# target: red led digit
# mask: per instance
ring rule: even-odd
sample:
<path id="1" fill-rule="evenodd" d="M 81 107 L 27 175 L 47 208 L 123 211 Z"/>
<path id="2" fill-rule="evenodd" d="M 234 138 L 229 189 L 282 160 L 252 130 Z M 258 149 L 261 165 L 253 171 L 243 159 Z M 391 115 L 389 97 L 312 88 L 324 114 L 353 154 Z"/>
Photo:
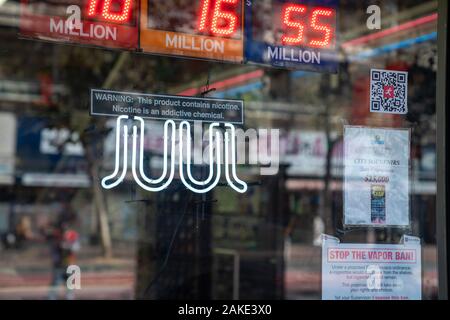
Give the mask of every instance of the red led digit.
<path id="1" fill-rule="evenodd" d="M 102 15 L 105 20 L 120 22 L 123 22 L 129 20 L 130 15 L 131 11 L 131 0 L 124 0 L 123 2 L 122 9 L 120 13 L 111 13 L 111 10 L 112 0 L 105 0 L 103 7 Z"/>
<path id="2" fill-rule="evenodd" d="M 206 25 L 207 17 L 209 10 L 210 4 L 210 0 L 203 0 L 202 2 L 199 19 L 198 30 L 201 31 L 205 31 L 206 29 Z"/>
<path id="3" fill-rule="evenodd" d="M 283 44 L 292 45 L 297 45 L 303 42 L 305 28 L 303 24 L 297 21 L 292 20 L 291 13 L 305 13 L 307 9 L 306 10 L 306 6 L 294 4 L 286 4 L 283 9 L 282 17 L 283 19 L 283 23 L 286 27 L 291 28 L 295 28 L 297 31 L 297 36 L 293 37 L 285 35 L 282 36 L 282 40 Z"/>
<path id="4" fill-rule="evenodd" d="M 215 0 L 214 7 L 212 15 L 211 23 L 209 31 L 216 36 L 230 36 L 236 32 L 238 24 L 238 17 L 235 12 L 224 11 L 222 7 L 223 4 L 237 5 L 239 2 L 239 0 Z M 199 14 L 198 23 L 198 30 L 203 32 L 207 30 L 207 21 L 210 14 L 211 0 L 202 0 Z M 220 21 L 226 21 L 226 26 L 220 26 Z"/>
<path id="5" fill-rule="evenodd" d="M 214 9 L 212 22 L 211 31 L 214 35 L 225 36 L 230 36 L 236 31 L 238 18 L 235 13 L 228 12 L 224 12 L 221 7 L 222 3 L 226 3 L 234 5 L 238 4 L 238 0 L 216 0 Z M 219 17 L 229 22 L 226 27 L 219 27 Z"/>
<path id="6" fill-rule="evenodd" d="M 97 0 L 89 0 L 88 7 L 88 11 L 87 15 L 91 17 L 96 15 Z"/>
<path id="7" fill-rule="evenodd" d="M 311 16 L 311 28 L 317 31 L 321 31 L 324 35 L 322 39 L 312 39 L 309 43 L 310 46 L 315 47 L 325 47 L 329 46 L 333 36 L 333 28 L 328 25 L 318 24 L 319 17 L 325 17 L 329 18 L 334 16 L 334 10 L 327 8 L 315 8 Z"/>
<path id="8" fill-rule="evenodd" d="M 117 22 L 124 22 L 129 20 L 131 14 L 132 0 L 121 0 L 121 8 L 120 12 L 112 12 L 112 4 L 113 0 L 104 0 L 103 5 L 101 12 L 103 18 L 108 21 Z M 97 13 L 97 6 L 98 0 L 89 0 L 88 5 L 88 16 L 95 16 Z"/>

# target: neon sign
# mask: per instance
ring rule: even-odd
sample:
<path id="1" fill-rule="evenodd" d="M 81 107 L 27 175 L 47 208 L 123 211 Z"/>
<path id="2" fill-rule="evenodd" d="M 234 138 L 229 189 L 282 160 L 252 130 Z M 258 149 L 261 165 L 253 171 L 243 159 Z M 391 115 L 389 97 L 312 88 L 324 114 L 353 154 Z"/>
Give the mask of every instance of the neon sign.
<path id="1" fill-rule="evenodd" d="M 248 190 L 248 184 L 237 177 L 236 134 L 234 123 L 243 123 L 242 116 L 236 113 L 243 113 L 242 106 L 242 101 L 220 100 L 171 96 L 149 95 L 101 90 L 91 90 L 91 114 L 116 116 L 115 156 L 114 169 L 112 173 L 101 180 L 102 187 L 108 190 L 119 186 L 124 180 L 127 174 L 129 157 L 131 153 L 131 170 L 134 181 L 143 189 L 149 192 L 158 192 L 164 190 L 173 182 L 176 172 L 184 186 L 192 192 L 201 194 L 209 192 L 219 184 L 222 173 L 222 167 L 228 185 L 237 192 L 244 193 Z M 176 118 L 179 122 L 178 127 L 173 119 L 166 119 L 164 125 L 164 137 L 163 168 L 160 178 L 153 179 L 147 176 L 144 169 L 144 149 L 145 125 L 143 117 L 134 114 L 144 114 L 147 118 L 162 119 L 151 115 L 167 110 L 171 110 L 173 105 L 178 105 L 191 108 L 195 106 L 202 111 L 209 110 L 211 116 L 214 112 L 213 108 L 222 109 L 227 107 L 234 112 L 223 115 L 222 122 L 209 121 L 209 172 L 207 178 L 202 180 L 197 180 L 192 174 L 191 151 L 191 123 L 193 114 L 186 118 L 187 112 L 183 114 L 186 119 Z M 225 132 L 219 129 L 222 124 L 225 128 Z M 203 117 L 209 118 L 206 113 L 202 112 Z M 175 144 L 178 137 L 178 150 Z M 128 124 L 132 120 L 132 127 Z M 132 132 L 130 144 L 130 131 Z"/>
<path id="2" fill-rule="evenodd" d="M 224 149 L 225 169 L 225 177 L 229 186 L 239 193 L 245 193 L 248 188 L 247 183 L 238 178 L 236 168 L 235 127 L 231 124 L 224 124 L 231 132 L 225 131 L 224 138 L 218 129 L 220 123 L 212 123 L 209 127 L 210 159 L 208 176 L 205 180 L 199 181 L 192 176 L 190 123 L 184 120 L 178 126 L 179 144 L 179 157 L 178 161 L 179 169 L 179 177 L 186 188 L 193 192 L 202 194 L 209 192 L 218 185 L 221 177 L 221 150 Z M 149 192 L 159 192 L 167 188 L 173 181 L 175 174 L 175 158 L 176 152 L 175 147 L 177 128 L 174 120 L 166 120 L 164 127 L 164 142 L 163 171 L 160 177 L 156 179 L 148 178 L 144 172 L 143 156 L 144 152 L 144 120 L 138 116 L 133 118 L 139 125 L 133 125 L 131 151 L 132 158 L 131 165 L 132 174 L 135 182 L 143 189 Z M 122 183 L 126 176 L 128 168 L 129 140 L 129 127 L 121 122 L 130 118 L 126 116 L 119 116 L 116 123 L 116 143 L 115 166 L 113 173 L 103 178 L 101 182 L 102 187 L 106 189 L 113 189 Z M 183 159 L 185 154 L 187 159 L 185 164 Z M 226 141 L 223 147 L 222 140 Z"/>

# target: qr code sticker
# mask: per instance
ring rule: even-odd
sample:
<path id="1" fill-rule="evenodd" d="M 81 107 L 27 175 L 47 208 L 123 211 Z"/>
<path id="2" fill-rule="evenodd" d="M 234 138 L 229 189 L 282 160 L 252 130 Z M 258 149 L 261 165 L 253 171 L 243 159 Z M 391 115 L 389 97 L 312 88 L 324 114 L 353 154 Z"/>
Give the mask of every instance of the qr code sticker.
<path id="1" fill-rule="evenodd" d="M 407 102 L 408 90 L 408 73 L 406 72 L 386 70 L 372 69 L 371 72 L 370 107 L 370 111 L 374 112 L 396 114 L 407 114 L 408 110 Z"/>

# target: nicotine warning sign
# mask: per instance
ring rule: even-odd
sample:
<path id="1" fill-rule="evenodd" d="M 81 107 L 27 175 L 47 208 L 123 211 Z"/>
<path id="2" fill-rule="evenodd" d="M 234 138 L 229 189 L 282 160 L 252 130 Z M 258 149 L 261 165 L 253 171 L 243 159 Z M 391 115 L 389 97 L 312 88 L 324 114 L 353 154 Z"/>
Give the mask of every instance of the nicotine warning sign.
<path id="1" fill-rule="evenodd" d="M 136 116 L 149 119 L 198 121 L 210 123 L 214 122 L 236 124 L 243 124 L 244 120 L 243 100 L 234 100 L 190 97 L 180 96 L 147 94 L 91 89 L 91 115 L 116 116 L 126 115 L 132 117 Z"/>

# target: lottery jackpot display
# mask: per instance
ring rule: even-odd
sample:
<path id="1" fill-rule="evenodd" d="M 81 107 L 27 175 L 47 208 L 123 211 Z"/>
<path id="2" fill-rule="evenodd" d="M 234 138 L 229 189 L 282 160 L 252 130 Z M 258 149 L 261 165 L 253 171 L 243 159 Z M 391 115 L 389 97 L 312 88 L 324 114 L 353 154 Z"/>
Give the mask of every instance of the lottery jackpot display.
<path id="1" fill-rule="evenodd" d="M 166 55 L 238 63 L 253 63 L 282 68 L 327 72 L 337 72 L 336 39 L 337 0 L 297 1 L 272 0 L 254 1 L 229 0 L 66 0 L 57 2 L 49 0 L 21 0 L 20 36 L 27 38 L 145 52 L 149 54 Z"/>
<path id="2" fill-rule="evenodd" d="M 336 43 L 337 7 L 338 1 L 334 0 L 314 1 L 307 1 L 264 0 L 247 2 L 245 9 L 245 31 L 246 35 L 245 56 L 248 62 L 282 68 L 301 69 L 335 73 L 337 70 Z"/>
<path id="3" fill-rule="evenodd" d="M 150 0 L 142 0 L 141 27 L 141 47 L 144 52 L 226 61 L 240 63 L 243 59 L 242 8 L 242 0 L 202 0 L 180 1 Z M 174 6 L 178 10 L 171 10 Z"/>
<path id="4" fill-rule="evenodd" d="M 73 43 L 119 49 L 134 50 L 138 49 L 138 8 L 136 0 L 73 0 L 56 2 L 49 0 L 21 0 L 20 36 L 24 37 L 57 42 Z"/>

